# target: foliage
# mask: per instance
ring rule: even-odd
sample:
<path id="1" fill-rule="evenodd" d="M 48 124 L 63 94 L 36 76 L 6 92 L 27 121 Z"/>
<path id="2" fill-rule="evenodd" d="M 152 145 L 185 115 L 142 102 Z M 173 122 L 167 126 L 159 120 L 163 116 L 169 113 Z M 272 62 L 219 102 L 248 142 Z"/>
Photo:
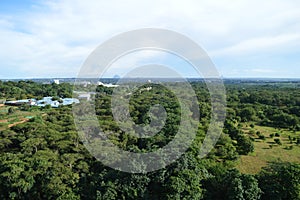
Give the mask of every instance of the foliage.
<path id="1" fill-rule="evenodd" d="M 234 168 L 234 162 L 242 155 L 247 155 L 255 150 L 253 142 L 248 135 L 255 136 L 255 127 L 262 124 L 273 127 L 297 130 L 300 114 L 300 95 L 299 88 L 283 88 L 270 85 L 255 86 L 247 85 L 227 84 L 228 100 L 227 116 L 224 126 L 223 133 L 214 148 L 205 159 L 200 159 L 198 155 L 209 124 L 211 113 L 210 96 L 205 84 L 200 82 L 191 82 L 197 96 L 201 118 L 197 119 L 195 113 L 190 113 L 191 120 L 199 125 L 196 139 L 184 155 L 167 167 L 158 171 L 141 174 L 130 174 L 108 168 L 91 156 L 80 140 L 75 126 L 71 107 L 67 106 L 56 109 L 44 109 L 45 115 L 33 118 L 29 122 L 17 125 L 0 132 L 0 199 L 7 199 L 248 199 L 299 199 L 300 169 L 299 164 L 287 163 L 272 163 L 256 175 L 243 174 Z M 130 115 L 136 124 L 149 125 L 153 119 L 158 121 L 157 116 L 148 116 L 150 107 L 157 104 L 161 104 L 167 112 L 165 125 L 154 137 L 143 139 L 134 136 L 120 129 L 114 119 L 110 108 L 113 89 L 100 86 L 96 88 L 95 103 L 95 110 L 98 117 L 100 126 L 112 142 L 127 151 L 144 152 L 153 151 L 169 143 L 174 137 L 180 125 L 181 115 L 181 106 L 174 94 L 166 88 L 156 84 L 148 84 L 142 87 L 153 89 L 149 90 L 140 90 L 132 94 L 129 107 Z M 0 92 L 1 98 L 37 98 L 41 96 L 66 97 L 72 97 L 72 88 L 70 84 L 40 84 L 29 81 L 5 82 L 0 82 Z M 292 135 L 289 140 L 293 143 L 300 143 L 299 135 Z M 245 122 L 249 124 L 253 132 L 248 132 L 242 127 Z M 32 108 L 23 105 L 20 110 L 32 113 Z M 261 139 L 265 139 L 264 133 L 260 132 L 256 135 Z M 87 106 L 77 112 L 86 113 Z M 187 101 L 189 106 L 193 106 L 191 102 Z M 142 164 L 137 163 L 137 168 Z M 87 104 L 92 102 L 83 102 Z"/>
<path id="2" fill-rule="evenodd" d="M 263 192 L 262 199 L 272 199 L 277 200 L 281 199 L 292 200 L 300 199 L 300 165 L 292 163 L 273 163 L 263 169 L 258 176 L 259 185 Z"/>

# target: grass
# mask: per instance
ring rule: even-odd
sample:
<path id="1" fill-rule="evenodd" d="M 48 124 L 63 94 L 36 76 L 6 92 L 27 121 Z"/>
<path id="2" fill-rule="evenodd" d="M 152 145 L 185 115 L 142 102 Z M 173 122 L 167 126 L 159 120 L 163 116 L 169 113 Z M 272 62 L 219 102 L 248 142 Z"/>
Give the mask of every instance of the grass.
<path id="1" fill-rule="evenodd" d="M 248 124 L 244 124 L 243 130 L 251 137 L 255 139 L 254 144 L 255 148 L 254 152 L 250 154 L 245 156 L 241 156 L 237 164 L 237 167 L 241 172 L 249 174 L 255 174 L 259 172 L 261 168 L 265 166 L 270 162 L 278 161 L 291 162 L 295 162 L 300 163 L 300 146 L 295 144 L 295 141 L 291 144 L 288 137 L 296 137 L 296 138 L 300 136 L 300 132 L 292 132 L 288 130 L 281 130 L 270 127 L 259 126 L 255 126 L 252 129 Z M 256 132 L 259 131 L 261 135 L 265 135 L 265 140 L 259 139 Z M 278 145 L 273 140 L 277 138 L 281 140 L 282 145 Z M 280 136 L 271 138 L 270 134 L 280 133 Z"/>
<path id="2" fill-rule="evenodd" d="M 42 113 L 40 110 L 28 111 L 20 111 L 17 107 L 13 107 L 15 108 L 15 112 L 11 114 L 8 114 L 8 109 L 11 107 L 9 106 L 1 106 L 0 109 L 0 130 L 4 130 L 8 128 L 9 126 L 20 123 L 33 117 L 39 115 L 43 114 Z"/>

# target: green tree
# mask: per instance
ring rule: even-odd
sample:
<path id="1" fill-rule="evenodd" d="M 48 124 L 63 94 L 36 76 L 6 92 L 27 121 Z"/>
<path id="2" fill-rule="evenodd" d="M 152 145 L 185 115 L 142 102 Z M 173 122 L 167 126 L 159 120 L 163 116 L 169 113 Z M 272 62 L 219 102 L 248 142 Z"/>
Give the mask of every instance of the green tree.
<path id="1" fill-rule="evenodd" d="M 256 112 L 252 107 L 245 107 L 247 108 L 243 108 L 240 112 L 239 116 L 240 116 L 243 122 L 247 122 L 253 120 L 254 120 L 254 119 Z"/>
<path id="2" fill-rule="evenodd" d="M 248 136 L 240 135 L 237 137 L 237 141 L 238 145 L 237 149 L 239 153 L 239 154 L 246 155 L 249 153 L 253 152 L 254 150 L 254 145 L 250 138 Z"/>
<path id="3" fill-rule="evenodd" d="M 265 200 L 269 199 L 280 200 L 295 200 L 300 199 L 300 165 L 295 163 L 273 163 L 265 167 L 264 167 L 258 176 L 259 183 L 259 187 L 261 188 L 263 192 L 262 199 Z"/>
<path id="4" fill-rule="evenodd" d="M 246 200 L 251 200 L 260 199 L 262 192 L 258 186 L 257 180 L 254 176 L 250 175 L 246 175 L 242 174 L 236 170 L 228 170 L 223 167 L 218 166 L 219 168 L 213 168 L 211 172 L 213 175 L 204 181 L 204 185 L 206 192 L 204 198 L 210 200 L 216 199 L 221 200 L 230 200 L 234 199 L 241 200 L 241 199 Z"/>
<path id="5" fill-rule="evenodd" d="M 16 111 L 14 107 L 9 107 L 8 112 L 8 114 L 14 114 Z"/>

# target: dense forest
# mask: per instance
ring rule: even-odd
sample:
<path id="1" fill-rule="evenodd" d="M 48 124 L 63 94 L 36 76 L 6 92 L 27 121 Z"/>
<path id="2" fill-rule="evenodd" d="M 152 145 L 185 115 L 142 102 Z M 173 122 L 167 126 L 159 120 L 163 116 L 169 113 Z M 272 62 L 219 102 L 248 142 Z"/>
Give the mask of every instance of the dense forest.
<path id="1" fill-rule="evenodd" d="M 81 142 L 74 122 L 72 106 L 63 106 L 59 108 L 48 107 L 44 108 L 28 107 L 5 108 L 0 114 L 0 120 L 4 120 L 10 115 L 17 112 L 36 113 L 28 122 L 1 129 L 0 134 L 0 199 L 7 199 L 160 199 L 231 199 L 248 200 L 261 199 L 266 200 L 270 199 L 287 200 L 300 199 L 300 158 L 296 156 L 296 162 L 290 162 L 279 160 L 266 163 L 258 173 L 243 173 L 237 168 L 237 164 L 243 156 L 255 154 L 256 150 L 256 144 L 268 144 L 269 148 L 284 148 L 287 154 L 291 151 L 300 152 L 300 84 L 269 84 L 265 83 L 255 84 L 241 84 L 229 83 L 225 84 L 227 95 L 227 113 L 223 132 L 213 150 L 204 158 L 199 158 L 198 154 L 207 130 L 211 115 L 211 105 L 209 93 L 204 83 L 200 82 L 190 82 L 197 96 L 200 115 L 199 124 L 196 138 L 186 152 L 177 161 L 162 169 L 152 172 L 136 174 L 122 172 L 108 167 L 93 157 Z M 136 124 L 150 124 L 150 119 L 147 114 L 150 107 L 156 104 L 161 104 L 167 111 L 166 123 L 162 130 L 152 138 L 143 139 L 135 137 L 121 130 L 115 122 L 112 114 L 111 105 L 113 89 L 101 86 L 97 87 L 93 101 L 82 101 L 81 104 L 95 104 L 95 111 L 98 117 L 100 127 L 113 143 L 125 150 L 135 152 L 143 152 L 152 151 L 164 146 L 172 140 L 178 128 L 180 121 L 179 105 L 174 95 L 168 89 L 157 84 L 147 83 L 144 88 L 151 87 L 151 91 L 141 89 L 132 95 L 129 108 L 131 117 Z M 65 97 L 72 97 L 73 85 L 67 83 L 59 84 L 42 84 L 29 81 L 18 81 L 0 82 L 0 99 L 17 99 L 40 98 L 44 96 Z M 262 131 L 257 131 L 257 127 L 267 127 L 277 131 L 267 136 Z M 77 112 L 86 113 L 81 107 Z M 76 90 L 81 89 L 77 86 Z"/>

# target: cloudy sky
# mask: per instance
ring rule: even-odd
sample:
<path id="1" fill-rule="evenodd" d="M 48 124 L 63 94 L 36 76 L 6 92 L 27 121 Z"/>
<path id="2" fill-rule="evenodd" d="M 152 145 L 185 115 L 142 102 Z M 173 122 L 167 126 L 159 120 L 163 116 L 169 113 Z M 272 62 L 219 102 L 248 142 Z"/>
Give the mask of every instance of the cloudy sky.
<path id="1" fill-rule="evenodd" d="M 293 0 L 156 0 L 66 0 L 0 0 L 0 79 L 15 78 L 64 77 L 76 77 L 83 63 L 90 53 L 99 45 L 114 36 L 123 32 L 143 28 L 162 28 L 175 31 L 187 36 L 196 42 L 205 50 L 216 66 L 220 74 L 225 77 L 267 77 L 300 78 L 300 1 Z M 107 72 L 107 76 L 120 75 L 130 68 L 147 62 L 151 63 L 156 62 L 172 66 L 184 76 L 195 76 L 180 59 L 167 56 L 162 53 L 147 51 L 142 51 L 126 57 L 114 64 L 113 68 Z"/>

